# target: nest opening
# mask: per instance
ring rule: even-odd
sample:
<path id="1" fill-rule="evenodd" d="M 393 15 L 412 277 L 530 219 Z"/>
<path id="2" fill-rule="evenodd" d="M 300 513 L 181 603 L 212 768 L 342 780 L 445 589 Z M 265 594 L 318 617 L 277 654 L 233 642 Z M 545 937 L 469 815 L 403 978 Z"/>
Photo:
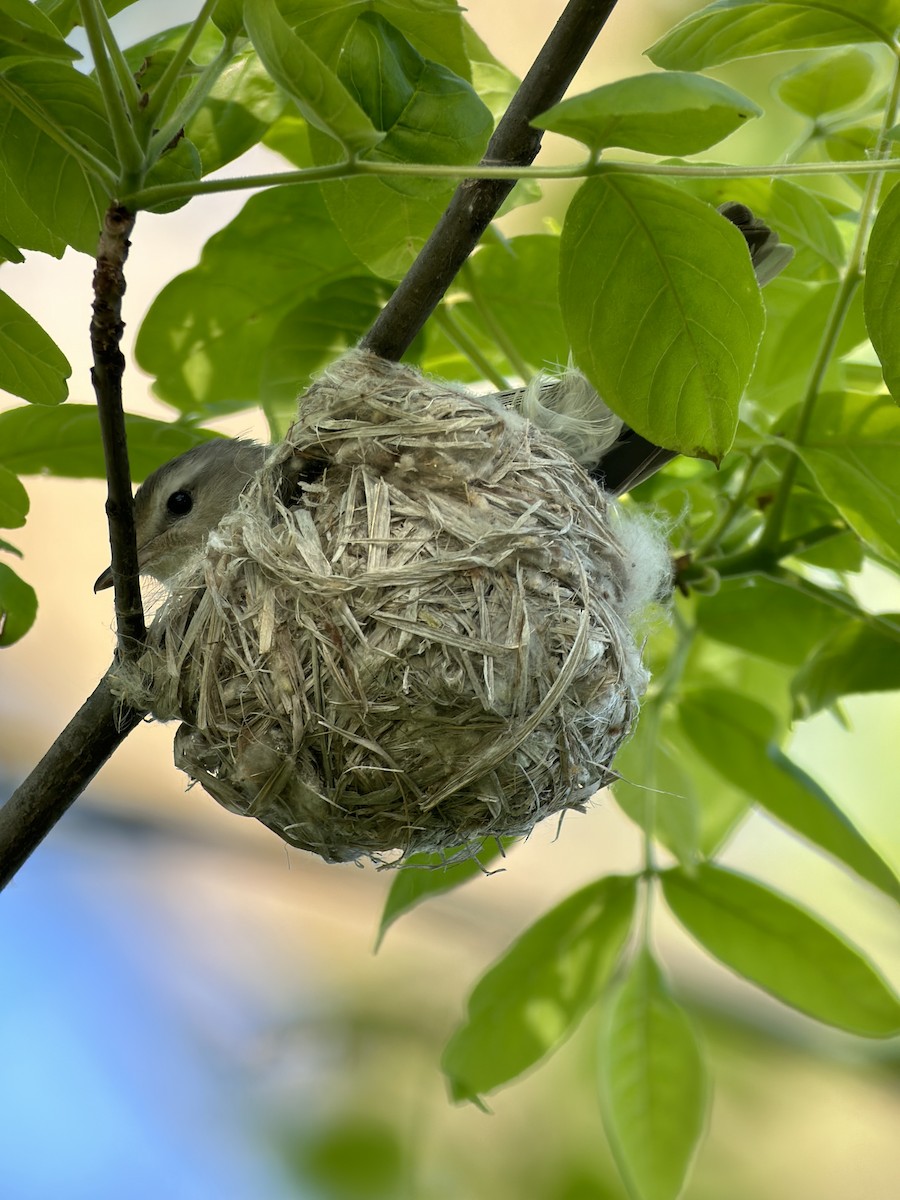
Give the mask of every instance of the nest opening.
<path id="1" fill-rule="evenodd" d="M 172 590 L 153 623 L 146 652 L 137 664 L 118 669 L 118 695 L 162 720 L 178 719 L 175 762 L 228 810 L 259 819 L 288 842 L 335 862 L 367 857 L 388 866 L 418 851 L 474 853 L 485 838 L 525 834 L 547 815 L 579 808 L 612 777 L 611 760 L 631 729 L 647 678 L 629 621 L 657 592 L 668 570 L 662 539 L 630 524 L 556 439 L 490 398 L 478 397 L 356 350 L 325 371 L 302 396 L 298 420 Z"/>

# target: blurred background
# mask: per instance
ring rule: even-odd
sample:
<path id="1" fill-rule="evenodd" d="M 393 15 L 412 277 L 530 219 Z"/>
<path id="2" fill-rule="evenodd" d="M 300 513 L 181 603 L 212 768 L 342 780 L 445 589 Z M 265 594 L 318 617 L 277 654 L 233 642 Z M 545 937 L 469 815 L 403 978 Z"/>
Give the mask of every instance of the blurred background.
<path id="1" fill-rule="evenodd" d="M 632 870 L 640 864 L 640 838 L 607 795 L 598 796 L 589 814 L 544 827 L 510 853 L 504 870 L 417 909 L 391 929 L 377 957 L 372 948 L 391 873 L 329 865 L 284 846 L 264 828 L 223 811 L 199 789 L 188 792 L 172 764 L 172 728 L 146 724 L 132 735 L 0 900 L 0 1194 L 12 1200 L 136 1200 L 164 1195 L 172 1200 L 385 1200 L 454 1198 L 601 1200 L 624 1197 L 603 1137 L 594 1085 L 594 1021 L 591 1017 L 555 1058 L 492 1100 L 493 1115 L 450 1105 L 439 1069 L 439 1055 L 482 971 L 541 911 L 603 872 Z M 677 992 L 695 1011 L 710 1051 L 716 1087 L 710 1131 L 686 1194 L 689 1200 L 894 1200 L 897 1190 L 898 1062 L 897 1048 L 846 1037 L 786 1011 L 719 969 L 662 919 L 658 939 Z M 92 595 L 92 582 L 109 559 L 102 483 L 34 478 L 28 524 L 14 539 L 26 554 L 20 571 L 40 595 L 39 617 L 30 634 L 0 657 L 0 796 L 23 778 L 95 684 L 114 645 L 110 594 Z M 900 866 L 898 699 L 849 699 L 849 730 L 825 714 L 800 729 L 793 754 L 828 790 L 890 862 Z M 888 902 L 756 815 L 739 830 L 724 859 L 812 906 L 858 942 L 895 981 L 900 977 L 900 935 Z M 35 254 L 2 270 L 2 286 L 46 327 L 73 363 L 72 399 L 91 403 L 87 333 L 93 263 L 69 252 L 61 263 Z M 148 303 L 173 275 L 195 263 L 206 239 L 235 215 L 246 197 L 237 193 L 198 200 L 170 217 L 140 216 L 128 265 L 126 353 Z M 574 92 L 650 68 L 640 51 L 697 3 L 622 0 L 572 88 Z M 520 75 L 528 68 L 562 6 L 562 0 L 474 0 L 467 15 L 493 51 Z M 192 14 L 199 6 L 141 0 L 113 22 L 126 45 Z M 796 133 L 782 117 L 762 120 L 716 154 L 777 159 Z M 546 187 L 544 202 L 506 217 L 507 232 L 522 232 L 561 211 L 572 186 Z M 772 65 L 740 64 L 718 74 L 765 105 Z M 126 377 L 126 405 L 132 412 L 166 416 L 133 366 Z M 897 585 L 874 572 L 860 582 L 868 603 L 900 611 Z M 275 158 L 261 148 L 227 169 L 235 174 L 272 169 Z M 231 434 L 266 435 L 244 412 L 220 425 Z M 548 156 L 568 162 L 573 147 L 549 143 Z"/>

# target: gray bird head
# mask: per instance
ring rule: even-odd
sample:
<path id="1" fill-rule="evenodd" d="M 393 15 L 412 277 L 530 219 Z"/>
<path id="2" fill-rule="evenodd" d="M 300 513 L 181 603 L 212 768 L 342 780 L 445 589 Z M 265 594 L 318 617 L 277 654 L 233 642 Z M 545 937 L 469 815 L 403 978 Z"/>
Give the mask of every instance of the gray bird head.
<path id="1" fill-rule="evenodd" d="M 270 448 L 248 440 L 216 438 L 193 448 L 154 471 L 139 488 L 135 496 L 136 537 L 140 572 L 167 584 L 195 553 L 202 551 L 210 534 L 226 514 L 234 509 L 243 490 L 265 461 Z M 107 567 L 94 584 L 94 592 L 113 586 L 112 569 Z"/>

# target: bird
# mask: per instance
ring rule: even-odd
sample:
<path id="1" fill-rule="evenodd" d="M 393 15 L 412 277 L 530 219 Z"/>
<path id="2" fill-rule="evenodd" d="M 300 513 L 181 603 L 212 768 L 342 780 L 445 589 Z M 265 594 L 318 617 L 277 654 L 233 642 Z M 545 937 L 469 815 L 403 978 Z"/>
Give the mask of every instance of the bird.
<path id="1" fill-rule="evenodd" d="M 134 501 L 139 571 L 168 586 L 193 556 L 203 550 L 209 535 L 229 512 L 233 511 L 248 483 L 262 467 L 272 447 L 246 439 L 215 438 L 195 446 L 151 473 L 138 489 Z M 658 447 L 628 427 L 607 407 L 588 380 L 572 367 L 555 378 L 540 375 L 526 387 L 494 394 L 496 398 L 560 438 L 606 491 L 617 496 L 638 485 L 677 455 L 674 451 Z M 794 251 L 742 202 L 727 202 L 718 211 L 743 233 L 760 286 L 772 280 L 789 263 Z M 322 472 L 323 463 L 311 460 L 297 466 L 297 479 L 302 484 Z M 111 566 L 95 580 L 95 593 L 114 585 Z"/>

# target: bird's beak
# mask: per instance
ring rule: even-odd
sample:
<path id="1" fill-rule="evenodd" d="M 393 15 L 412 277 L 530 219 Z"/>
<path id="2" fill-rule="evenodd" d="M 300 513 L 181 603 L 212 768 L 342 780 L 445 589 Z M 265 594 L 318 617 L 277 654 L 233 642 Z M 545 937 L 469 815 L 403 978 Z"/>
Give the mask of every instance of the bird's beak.
<path id="1" fill-rule="evenodd" d="M 108 567 L 97 579 L 93 586 L 94 594 L 113 586 L 113 581 L 112 568 Z"/>

